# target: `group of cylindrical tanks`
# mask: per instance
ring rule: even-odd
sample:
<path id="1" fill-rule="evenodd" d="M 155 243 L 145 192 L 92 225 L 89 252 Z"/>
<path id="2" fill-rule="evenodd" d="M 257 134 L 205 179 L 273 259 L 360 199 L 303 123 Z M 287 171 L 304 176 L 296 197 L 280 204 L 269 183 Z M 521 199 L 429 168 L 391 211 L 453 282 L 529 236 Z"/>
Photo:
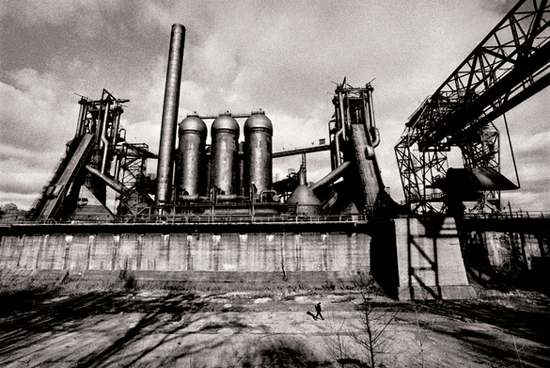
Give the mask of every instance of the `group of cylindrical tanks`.
<path id="1" fill-rule="evenodd" d="M 240 128 L 238 123 L 229 113 L 221 115 L 215 119 L 211 126 L 211 145 L 206 148 L 207 132 L 207 127 L 204 121 L 197 115 L 189 115 L 179 124 L 179 147 L 177 151 L 177 169 L 175 175 L 176 194 L 179 201 L 192 201 L 203 195 L 207 195 L 209 190 L 214 191 L 219 199 L 233 199 L 240 195 L 259 197 L 264 193 L 270 192 L 272 184 L 272 143 L 273 127 L 269 118 L 261 111 L 256 111 L 249 116 L 244 125 L 244 143 L 239 145 Z M 239 153 L 242 148 L 242 157 Z"/>
<path id="2" fill-rule="evenodd" d="M 239 143 L 240 129 L 239 124 L 229 112 L 216 117 L 211 126 L 211 141 L 208 147 L 206 143 L 208 132 L 206 124 L 197 114 L 189 115 L 181 121 L 178 132 L 179 146 L 175 149 L 175 133 L 177 121 L 185 29 L 182 24 L 173 24 L 172 29 L 166 82 L 157 173 L 156 206 L 164 206 L 176 203 L 184 205 L 199 202 L 206 197 L 214 204 L 219 200 L 229 202 L 249 199 L 252 204 L 256 201 L 278 203 L 278 195 L 272 188 L 272 145 L 273 125 L 262 110 L 254 111 L 249 115 L 237 117 L 247 117 L 244 127 L 244 143 Z M 287 204 L 317 209 L 321 205 L 304 181 L 299 187 L 297 194 L 289 198 Z M 307 192 L 307 196 L 298 194 Z"/>
<path id="3" fill-rule="evenodd" d="M 157 177 L 156 205 L 166 205 L 175 202 L 193 201 L 204 195 L 215 196 L 219 199 L 233 199 L 239 196 L 249 196 L 253 200 L 257 198 L 264 199 L 263 194 L 271 192 L 272 180 L 272 138 L 273 130 L 272 123 L 261 110 L 251 113 L 244 125 L 245 145 L 239 145 L 240 128 L 238 123 L 230 113 L 220 114 L 214 121 L 211 127 L 211 145 L 206 148 L 207 128 L 203 120 L 197 115 L 189 115 L 179 124 L 179 147 L 174 156 L 175 136 L 179 98 L 185 29 L 182 24 L 173 24 L 172 30 L 166 81 Z M 175 199 L 172 194 L 172 182 L 175 186 Z M 176 172 L 172 171 L 176 161 Z"/>

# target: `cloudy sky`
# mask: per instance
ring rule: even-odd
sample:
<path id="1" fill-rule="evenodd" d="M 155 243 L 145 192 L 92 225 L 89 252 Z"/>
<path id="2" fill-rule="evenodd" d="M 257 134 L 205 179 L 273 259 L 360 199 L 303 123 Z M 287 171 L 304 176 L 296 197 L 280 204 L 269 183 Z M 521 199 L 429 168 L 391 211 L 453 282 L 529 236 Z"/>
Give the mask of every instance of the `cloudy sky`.
<path id="1" fill-rule="evenodd" d="M 408 117 L 428 95 L 435 91 L 483 38 L 514 5 L 515 1 L 487 0 L 431 0 L 217 1 L 193 0 L 180 1 L 3 0 L 0 7 L 0 204 L 12 202 L 25 210 L 30 206 L 53 173 L 56 164 L 63 155 L 65 143 L 73 137 L 78 113 L 78 94 L 97 99 L 104 87 L 120 99 L 131 99 L 122 117 L 128 141 L 149 143 L 152 152 L 158 150 L 162 104 L 171 24 L 181 22 L 187 29 L 185 45 L 179 119 L 194 110 L 202 114 L 216 114 L 222 111 L 244 112 L 262 107 L 274 124 L 274 150 L 308 147 L 320 138 L 328 138 L 327 124 L 333 112 L 331 100 L 335 85 L 346 77 L 350 85 L 361 86 L 373 80 L 376 121 L 383 140 L 377 152 L 384 180 L 394 198 L 400 200 L 403 196 L 393 148 L 401 135 Z M 550 123 L 550 90 L 545 90 L 507 115 L 523 189 L 512 193 L 503 193 L 503 201 L 526 210 L 550 210 L 548 183 L 550 179 Z M 328 153 L 319 153 L 308 158 L 309 180 L 318 179 L 329 171 Z M 299 157 L 294 160 L 275 160 L 276 173 L 283 176 L 289 168 L 299 168 Z M 515 175 L 504 152 L 503 172 L 515 182 Z"/>

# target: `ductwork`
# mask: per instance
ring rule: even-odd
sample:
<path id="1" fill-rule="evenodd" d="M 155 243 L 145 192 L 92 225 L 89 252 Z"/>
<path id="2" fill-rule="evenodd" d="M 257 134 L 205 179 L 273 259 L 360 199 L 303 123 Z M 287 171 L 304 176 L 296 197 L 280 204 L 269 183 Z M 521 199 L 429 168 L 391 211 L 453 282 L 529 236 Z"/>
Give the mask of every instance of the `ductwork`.
<path id="1" fill-rule="evenodd" d="M 342 177 L 344 173 L 348 168 L 350 166 L 350 162 L 346 161 L 334 170 L 332 171 L 320 180 L 310 186 L 310 189 L 314 191 L 315 190 L 319 188 L 324 187 L 333 183 L 341 177 Z"/>
<path id="2" fill-rule="evenodd" d="M 122 193 L 125 188 L 124 188 L 123 184 L 112 178 L 102 173 L 98 170 L 89 165 L 86 165 L 85 167 L 87 171 L 99 178 L 106 184 L 113 189 L 118 193 Z"/>

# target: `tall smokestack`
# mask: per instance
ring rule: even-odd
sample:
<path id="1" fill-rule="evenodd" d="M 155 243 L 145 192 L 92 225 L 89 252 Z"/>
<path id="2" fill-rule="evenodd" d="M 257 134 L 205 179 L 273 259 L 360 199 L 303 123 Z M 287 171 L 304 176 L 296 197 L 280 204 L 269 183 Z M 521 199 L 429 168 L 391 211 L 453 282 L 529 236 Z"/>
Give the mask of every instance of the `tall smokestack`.
<path id="1" fill-rule="evenodd" d="M 171 189 L 173 173 L 174 157 L 179 101 L 182 66 L 183 53 L 185 34 L 185 29 L 183 25 L 179 24 L 172 24 L 171 36 L 164 100 L 158 163 L 157 178 L 156 205 L 161 205 L 170 202 L 171 198 Z"/>

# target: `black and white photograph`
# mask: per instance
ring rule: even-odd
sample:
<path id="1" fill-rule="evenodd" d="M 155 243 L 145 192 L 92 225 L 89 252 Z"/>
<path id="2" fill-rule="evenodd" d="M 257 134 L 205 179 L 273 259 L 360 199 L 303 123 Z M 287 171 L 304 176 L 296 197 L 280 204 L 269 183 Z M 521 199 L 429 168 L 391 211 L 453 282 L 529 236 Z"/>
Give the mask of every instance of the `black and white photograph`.
<path id="1" fill-rule="evenodd" d="M 343 368 L 550 367 L 550 80 L 550 3 L 546 0 L 140 0 L 4 0 L 0 2 L 0 366 L 12 368 L 210 367 L 339 367 Z"/>

